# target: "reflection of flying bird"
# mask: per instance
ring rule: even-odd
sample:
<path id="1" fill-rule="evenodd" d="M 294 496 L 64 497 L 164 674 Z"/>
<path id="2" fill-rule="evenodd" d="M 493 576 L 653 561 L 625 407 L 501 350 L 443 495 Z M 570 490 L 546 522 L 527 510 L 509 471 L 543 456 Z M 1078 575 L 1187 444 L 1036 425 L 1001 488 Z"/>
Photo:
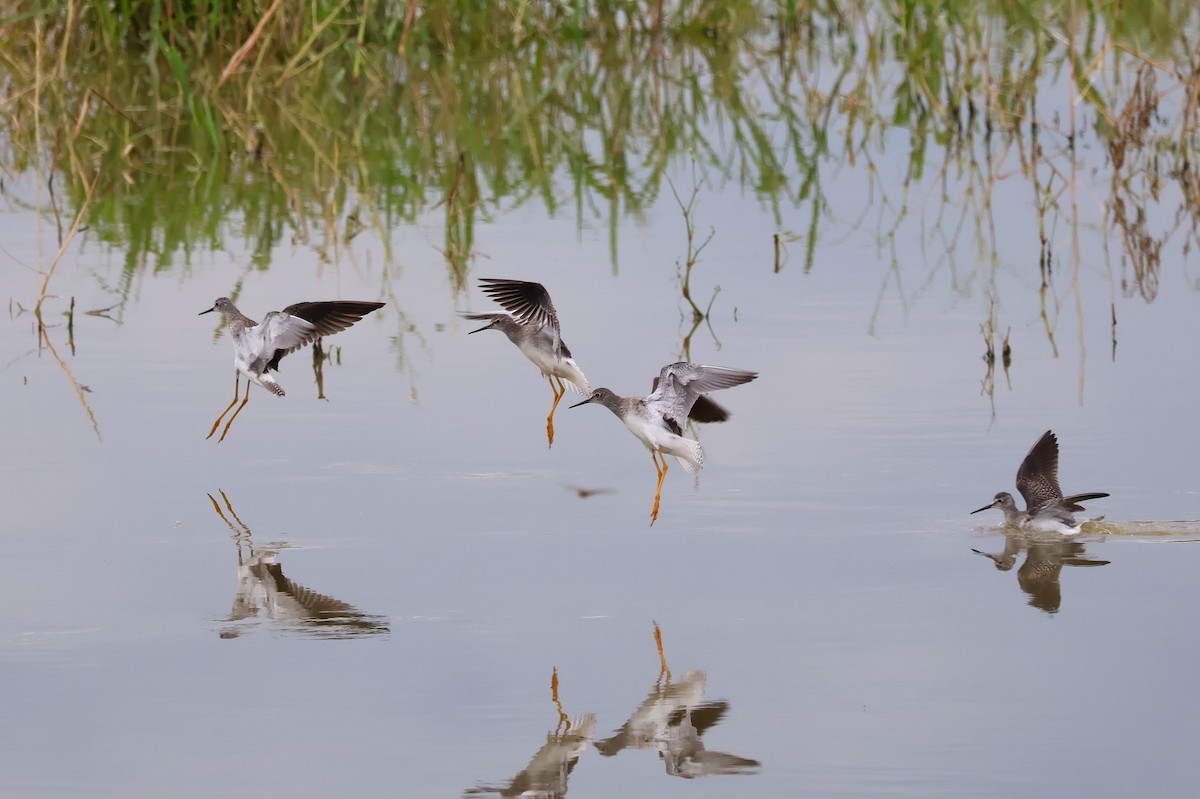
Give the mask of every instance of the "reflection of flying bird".
<path id="1" fill-rule="evenodd" d="M 642 749 L 656 747 L 669 775 L 689 778 L 717 774 L 741 774 L 760 766 L 758 761 L 706 749 L 701 738 L 707 730 L 718 723 L 728 709 L 728 703 L 723 701 L 704 701 L 706 678 L 704 671 L 690 670 L 674 683 L 663 650 L 661 630 L 655 621 L 654 635 L 661 671 L 646 698 L 614 735 L 594 745 L 603 756 L 614 756 L 625 748 Z"/>
<path id="2" fill-rule="evenodd" d="M 303 586 L 286 577 L 276 559 L 278 548 L 256 548 L 251 541 L 251 530 L 238 517 L 223 490 L 221 496 L 236 524 L 229 520 L 214 497 L 208 495 L 217 513 L 229 528 L 235 540 L 238 554 L 238 584 L 228 622 L 238 622 L 257 617 L 265 617 L 288 629 L 316 637 L 331 638 L 345 638 L 389 633 L 387 618 L 365 614 L 351 605 Z M 221 632 L 221 638 L 237 638 L 241 631 L 236 627 L 228 627 Z"/>
<path id="3" fill-rule="evenodd" d="M 568 386 L 584 395 L 590 390 L 588 382 L 561 337 L 558 318 L 547 290 L 539 283 L 505 279 L 483 278 L 480 282 L 485 293 L 510 313 L 474 314 L 463 314 L 464 318 L 472 320 L 486 320 L 488 324 L 469 333 L 493 329 L 502 331 L 540 371 L 547 379 L 554 395 L 554 401 L 547 419 L 547 435 L 551 446 L 554 438 L 553 416 L 558 405 Z"/>
<path id="4" fill-rule="evenodd" d="M 565 731 L 554 731 L 547 734 L 546 742 L 534 755 L 525 768 L 505 785 L 481 786 L 465 791 L 465 795 L 497 794 L 502 797 L 536 797 L 540 799 L 557 799 L 566 795 L 568 778 L 585 748 L 594 735 L 596 720 L 594 714 L 588 713 L 577 717 L 568 725 Z"/>
<path id="5" fill-rule="evenodd" d="M 664 685 L 657 681 L 641 704 L 611 737 L 596 742 L 595 746 L 603 756 L 614 756 L 624 749 L 646 749 L 666 739 L 667 730 L 673 720 L 690 707 L 699 705 L 703 701 L 706 685 L 706 674 L 699 670 L 688 670 L 677 682 L 668 682 Z"/>
<path id="6" fill-rule="evenodd" d="M 708 728 L 715 725 L 729 708 L 726 702 L 711 702 L 688 708 L 678 714 L 679 718 L 668 725 L 664 741 L 660 748 L 660 756 L 664 761 L 667 773 L 671 775 L 686 778 L 724 774 L 739 774 L 751 772 L 760 766 L 759 761 L 707 749 L 700 738 Z"/>
<path id="7" fill-rule="evenodd" d="M 1006 525 L 1032 531 L 1074 534 L 1080 531 L 1083 522 L 1076 524 L 1073 513 L 1085 510 L 1078 503 L 1086 500 L 1107 497 L 1107 493 L 1083 493 L 1064 497 L 1058 481 L 1058 442 L 1053 432 L 1047 431 L 1031 449 L 1017 471 L 1016 486 L 1028 505 L 1024 511 L 1018 509 L 1012 496 L 1006 492 L 998 492 L 991 503 L 971 512 L 975 513 L 998 507 L 1004 512 Z"/>
<path id="8" fill-rule="evenodd" d="M 1110 561 L 1090 558 L 1084 553 L 1085 545 L 1079 541 L 1060 537 L 1046 538 L 1031 537 L 1019 531 L 1005 532 L 1005 547 L 1003 553 L 990 553 L 972 549 L 976 553 L 991 559 L 999 571 L 1010 571 L 1022 550 L 1026 551 L 1026 556 L 1017 573 L 1018 585 L 1029 597 L 1029 605 L 1051 614 L 1056 613 L 1060 608 L 1062 599 L 1060 577 L 1063 566 L 1106 566 Z"/>
<path id="9" fill-rule="evenodd" d="M 583 499 L 602 494 L 608 494 L 615 493 L 613 489 L 609 488 L 588 488 L 564 483 L 563 486 L 574 493 L 580 498 Z"/>
<path id="10" fill-rule="evenodd" d="M 667 471 L 666 455 L 673 455 L 689 473 L 697 473 L 703 465 L 703 451 L 697 441 L 683 437 L 683 427 L 698 398 L 706 392 L 733 387 L 756 379 L 757 373 L 743 370 L 681 362 L 662 367 L 656 389 L 647 397 L 622 397 L 605 388 L 598 388 L 585 400 L 570 407 L 591 403 L 600 404 L 612 411 L 651 453 L 658 476 L 651 525 L 657 519 L 663 482 Z"/>
<path id="11" fill-rule="evenodd" d="M 703 701 L 707 678 L 703 671 L 689 670 L 677 682 L 664 685 L 657 682 L 643 702 L 613 736 L 595 743 L 601 755 L 614 756 L 624 749 L 657 749 L 669 775 L 689 778 L 708 775 L 745 773 L 761 765 L 758 761 L 707 749 L 701 740 L 706 731 L 719 722 L 728 709 L 727 701 Z"/>
<path id="12" fill-rule="evenodd" d="M 212 308 L 199 313 L 221 312 L 226 318 L 235 349 L 235 393 L 232 401 L 214 423 L 208 437 L 213 435 L 225 415 L 237 403 L 240 377 L 246 375 L 247 381 L 245 398 L 226 424 L 219 441 L 223 440 L 234 420 L 248 401 L 251 382 L 278 396 L 284 396 L 284 391 L 269 372 L 278 370 L 280 360 L 286 355 L 323 337 L 345 330 L 367 314 L 382 307 L 384 303 L 349 301 L 305 302 L 293 304 L 280 311 L 268 312 L 260 324 L 242 314 L 229 298 L 221 297 L 216 300 Z"/>
<path id="13" fill-rule="evenodd" d="M 563 710 L 558 693 L 559 681 L 556 668 L 551 677 L 551 692 L 559 722 L 555 730 L 547 734 L 546 743 L 537 751 L 524 770 L 506 784 L 490 786 L 482 785 L 465 791 L 465 795 L 496 793 L 503 797 L 536 797 L 540 799 L 557 799 L 565 796 L 567 789 L 567 780 L 580 755 L 594 735 L 595 727 L 595 714 L 587 713 L 570 720 Z"/>

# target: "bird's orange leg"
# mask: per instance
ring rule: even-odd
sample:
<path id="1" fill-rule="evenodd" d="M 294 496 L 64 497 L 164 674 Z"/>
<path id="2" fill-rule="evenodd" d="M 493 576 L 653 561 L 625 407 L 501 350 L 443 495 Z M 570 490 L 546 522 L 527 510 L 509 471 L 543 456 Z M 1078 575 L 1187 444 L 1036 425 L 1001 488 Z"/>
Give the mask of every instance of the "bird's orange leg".
<path id="1" fill-rule="evenodd" d="M 561 379 L 549 375 L 547 378 L 555 398 L 551 409 L 547 419 L 547 433 L 549 446 L 552 446 L 554 437 L 554 430 L 553 419 L 557 406 L 566 392 L 566 388 Z M 556 388 L 554 380 L 558 379 L 558 385 Z"/>
<path id="2" fill-rule="evenodd" d="M 234 420 L 248 402 L 250 394 L 250 390 L 252 383 L 248 379 L 246 389 L 245 396 L 241 404 L 230 418 L 227 423 L 219 440 L 219 443 L 224 440 Z"/>
<path id="3" fill-rule="evenodd" d="M 235 390 L 233 399 L 230 403 L 214 423 L 206 439 L 211 438 L 225 415 L 237 403 L 239 396 L 239 389 L 240 373 L 235 370 Z"/>
<path id="4" fill-rule="evenodd" d="M 665 457 L 656 451 L 651 451 L 658 477 L 656 489 L 656 493 L 652 510 L 651 527 L 657 519 L 659 509 L 661 494 L 661 490 L 668 468 Z M 661 458 L 661 470 L 659 467 L 659 458 Z"/>

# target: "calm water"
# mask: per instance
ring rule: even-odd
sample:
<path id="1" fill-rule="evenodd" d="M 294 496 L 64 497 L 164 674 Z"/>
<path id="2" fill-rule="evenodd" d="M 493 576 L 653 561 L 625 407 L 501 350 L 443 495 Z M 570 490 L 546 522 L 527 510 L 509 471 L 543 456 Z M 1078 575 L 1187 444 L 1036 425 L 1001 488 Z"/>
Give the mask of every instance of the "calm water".
<path id="1" fill-rule="evenodd" d="M 862 171 L 831 164 L 830 207 L 810 272 L 797 242 L 781 272 L 773 270 L 775 221 L 751 192 L 708 183 L 697 194 L 696 227 L 716 231 L 691 279 L 703 306 L 719 284 L 710 319 L 690 341 L 693 361 L 759 370 L 759 380 L 715 396 L 733 419 L 697 430 L 708 458 L 698 486 L 672 467 L 657 524 L 648 526 L 655 477 L 645 451 L 606 410 L 560 406 L 552 449 L 543 425 L 552 396 L 532 366 L 497 332 L 470 336 L 458 312 L 494 310 L 474 279 L 489 276 L 542 281 L 552 292 L 569 346 L 595 386 L 645 394 L 660 366 L 678 359 L 685 331 L 676 268 L 685 251 L 683 220 L 669 191 L 640 218 L 620 220 L 615 256 L 605 221 L 521 206 L 478 226 L 468 292 L 456 295 L 441 255 L 441 215 L 391 230 L 390 249 L 363 235 L 330 262 L 304 246 L 278 245 L 267 271 L 250 271 L 237 234 L 173 270 L 137 269 L 127 301 L 108 317 L 83 314 L 115 304 L 123 253 L 81 235 L 58 270 L 45 309 L 53 352 L 39 344 L 32 314 L 53 223 L 11 200 L 0 220 L 7 312 L 0 323 L 0 439 L 4 447 L 0 641 L 0 794 L 7 796 L 451 796 L 569 788 L 571 796 L 1173 796 L 1197 787 L 1200 640 L 1192 620 L 1200 595 L 1200 496 L 1197 492 L 1200 297 L 1180 247 L 1164 251 L 1157 299 L 1128 297 L 1106 255 L 1103 218 L 1084 203 L 1079 278 L 1066 263 L 1042 296 L 1027 189 L 1000 183 L 992 200 L 997 260 L 939 242 L 915 213 L 887 242 L 861 212 L 869 181 Z M 230 395 L 231 342 L 201 310 L 234 291 L 252 318 L 302 299 L 387 299 L 386 308 L 327 342 L 320 399 L 308 349 L 282 362 L 283 400 L 257 389 L 223 444 L 204 436 Z M 1004 551 L 996 513 L 967 515 L 1012 484 L 1021 457 L 1046 428 L 1059 433 L 1063 488 L 1113 494 L 1088 506 L 1107 520 L 1075 541 L 1038 541 L 1005 572 L 971 550 Z M 981 324 L 990 314 L 1011 339 L 1012 368 L 986 393 Z M 904 166 L 881 163 L 876 181 L 899 187 Z M 9 198 L 35 194 L 29 177 L 8 185 Z M 671 169 L 678 187 L 692 185 L 687 163 Z M 72 348 L 62 311 L 75 299 Z M 910 189 L 915 198 L 935 191 L 932 177 Z M 1057 248 L 1069 251 L 1070 230 L 1055 230 Z M 661 673 L 655 622 L 670 674 Z M 784 230 L 808 225 L 785 211 Z M 707 769 L 740 772 L 684 780 Z M 314 619 L 305 603 L 333 611 Z"/>

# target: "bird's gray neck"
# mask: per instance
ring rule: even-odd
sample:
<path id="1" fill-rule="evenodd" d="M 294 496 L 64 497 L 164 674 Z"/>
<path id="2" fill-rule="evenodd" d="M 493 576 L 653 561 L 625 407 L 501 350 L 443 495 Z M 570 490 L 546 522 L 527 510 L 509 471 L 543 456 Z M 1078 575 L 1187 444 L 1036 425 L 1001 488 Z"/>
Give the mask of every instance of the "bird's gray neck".
<path id="1" fill-rule="evenodd" d="M 231 334 L 237 334 L 249 327 L 254 327 L 257 323 L 235 310 L 226 314 L 227 322 Z"/>
<path id="2" fill-rule="evenodd" d="M 513 343 L 519 345 L 525 332 L 526 334 L 525 326 L 510 316 L 500 316 L 496 327 Z"/>
<path id="3" fill-rule="evenodd" d="M 609 409 L 612 413 L 620 418 L 624 417 L 632 408 L 633 404 L 637 403 L 637 398 L 633 397 L 623 397 L 613 394 L 605 394 L 594 400 L 598 403 Z"/>
<path id="4" fill-rule="evenodd" d="M 1001 510 L 1004 514 L 1006 525 L 1014 526 L 1018 526 L 1030 515 L 1026 512 L 1019 510 L 1013 497 L 1005 492 L 1002 492 L 996 495 L 995 501 L 991 507 L 995 507 Z"/>

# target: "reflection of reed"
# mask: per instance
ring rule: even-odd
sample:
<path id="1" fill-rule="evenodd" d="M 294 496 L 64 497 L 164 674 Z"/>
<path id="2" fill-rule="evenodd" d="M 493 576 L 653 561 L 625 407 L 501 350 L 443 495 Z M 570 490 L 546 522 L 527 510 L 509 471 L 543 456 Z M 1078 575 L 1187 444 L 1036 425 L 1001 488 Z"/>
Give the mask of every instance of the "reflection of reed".
<path id="1" fill-rule="evenodd" d="M 64 237 L 62 233 L 62 223 L 58 206 L 54 193 L 53 181 L 48 181 L 51 208 L 56 221 L 58 236 L 58 249 L 52 262 L 44 271 L 34 311 L 37 327 L 39 347 L 45 346 L 66 376 L 89 419 L 97 438 L 102 440 L 100 429 L 94 413 L 84 396 L 85 389 L 78 383 L 67 364 L 59 355 L 48 333 L 48 326 L 43 319 L 43 307 L 45 300 L 49 297 L 48 290 L 52 279 L 69 246 L 80 229 L 84 218 L 91 204 L 94 190 L 102 174 L 98 172 L 84 182 L 85 194 L 76 211 L 70 228 Z M 74 297 L 72 297 L 68 317 L 68 345 L 74 354 Z M 40 58 L 36 62 L 37 75 L 34 82 L 40 87 L 42 76 Z"/>
<path id="2" fill-rule="evenodd" d="M 614 735 L 594 744 L 602 755 L 611 757 L 626 749 L 656 749 L 669 775 L 687 778 L 724 774 L 730 775 L 751 773 L 761 765 L 758 761 L 708 749 L 700 738 L 721 720 L 729 708 L 726 701 L 705 701 L 706 675 L 702 670 L 688 670 L 674 683 L 663 651 L 660 627 L 654 622 L 654 636 L 660 663 L 660 672 L 646 698 Z"/>
<path id="3" fill-rule="evenodd" d="M 697 242 L 694 216 L 696 200 L 699 192 L 699 185 L 693 160 L 693 186 L 686 203 L 680 196 L 673 183 L 670 184 L 673 195 L 681 211 L 685 223 L 686 237 L 686 251 L 680 276 L 681 296 L 690 308 L 691 325 L 682 338 L 681 347 L 681 360 L 691 361 L 690 347 L 692 338 L 702 322 L 706 323 L 713 340 L 715 349 L 721 350 L 721 343 L 712 327 L 711 318 L 712 306 L 720 292 L 720 286 L 714 286 L 712 296 L 703 311 L 692 296 L 691 287 L 692 274 L 702 252 L 712 240 L 716 232 L 712 228 L 702 241 Z"/>
<path id="4" fill-rule="evenodd" d="M 1060 577 L 1063 566 L 1082 566 L 1087 567 L 1108 565 L 1110 561 L 1090 558 L 1085 551 L 1085 544 L 1077 539 L 1047 534 L 1040 535 L 1005 529 L 1005 546 L 1002 552 L 992 553 L 971 549 L 975 553 L 990 558 L 999 571 L 1010 571 L 1022 551 L 1026 552 L 1026 556 L 1017 573 L 1018 585 L 1029 597 L 1029 605 L 1052 615 L 1060 609 L 1062 600 Z"/>
<path id="5" fill-rule="evenodd" d="M 59 356 L 49 335 L 48 328 L 42 317 L 42 303 L 40 299 L 34 311 L 37 325 L 39 346 L 43 346 L 48 350 L 68 379 L 80 403 L 87 415 L 98 439 L 102 440 L 100 429 L 94 413 L 84 395 L 85 388 L 80 385 L 63 359 Z"/>
<path id="6" fill-rule="evenodd" d="M 986 367 L 985 375 L 981 383 L 981 392 L 989 398 L 992 416 L 996 415 L 995 400 L 995 371 L 997 356 L 995 317 L 995 298 L 989 304 L 989 316 L 985 323 L 980 326 L 986 349 L 983 357 Z M 1011 379 L 1009 370 L 1012 362 L 1012 352 L 1009 340 L 1011 329 L 1006 329 L 1000 348 L 1000 360 L 1008 389 L 1012 388 Z"/>
<path id="7" fill-rule="evenodd" d="M 463 795 L 470 796 L 494 793 L 502 797 L 537 797 L 541 799 L 558 799 L 566 795 L 568 779 L 582 753 L 594 735 L 596 721 L 594 713 L 582 714 L 571 720 L 563 710 L 558 693 L 558 674 L 554 668 L 551 681 L 552 699 L 558 720 L 555 729 L 547 734 L 546 742 L 533 756 L 526 767 L 508 782 L 494 785 L 481 785 L 465 791 Z"/>
<path id="8" fill-rule="evenodd" d="M 349 604 L 296 583 L 284 575 L 281 567 L 275 560 L 279 548 L 258 548 L 253 545 L 250 528 L 239 518 L 225 492 L 219 491 L 229 517 L 213 495 L 208 496 L 217 514 L 228 527 L 237 547 L 238 563 L 238 583 L 231 611 L 225 621 L 237 623 L 261 617 L 268 619 L 281 630 L 319 638 L 346 638 L 385 634 L 389 632 L 388 620 L 384 617 L 365 614 Z M 245 631 L 244 625 L 235 624 L 222 629 L 221 638 L 236 638 Z"/>

